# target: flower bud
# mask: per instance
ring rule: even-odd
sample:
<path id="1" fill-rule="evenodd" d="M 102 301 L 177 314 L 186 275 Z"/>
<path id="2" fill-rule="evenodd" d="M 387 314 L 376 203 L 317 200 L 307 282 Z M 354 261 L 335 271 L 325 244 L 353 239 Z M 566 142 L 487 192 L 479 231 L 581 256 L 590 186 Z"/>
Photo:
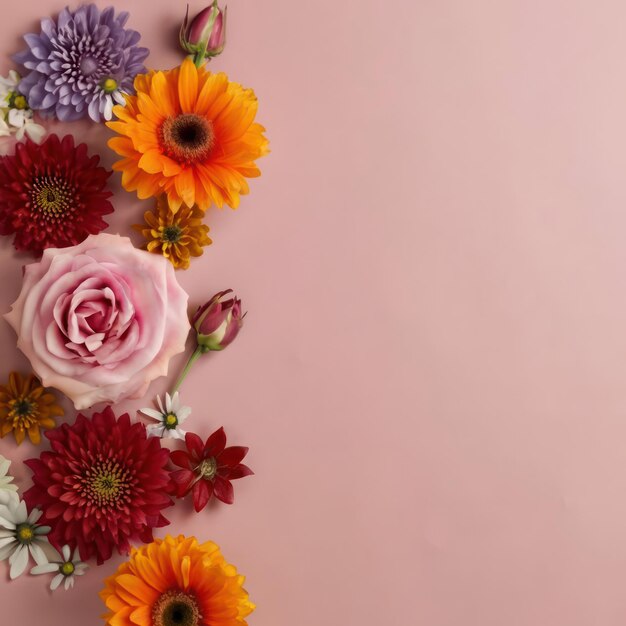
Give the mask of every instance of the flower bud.
<path id="1" fill-rule="evenodd" d="M 188 15 L 189 7 L 180 31 L 180 44 L 182 49 L 194 56 L 194 61 L 198 67 L 207 59 L 219 55 L 225 47 L 226 19 L 227 10 L 219 8 L 217 0 L 196 15 L 190 23 Z"/>
<path id="2" fill-rule="evenodd" d="M 202 351 L 221 350 L 228 346 L 236 337 L 243 323 L 243 316 L 241 310 L 241 301 L 235 297 L 222 301 L 223 298 L 233 291 L 229 289 L 218 293 L 198 309 L 192 319 L 192 323 L 197 333 L 197 342 Z"/>

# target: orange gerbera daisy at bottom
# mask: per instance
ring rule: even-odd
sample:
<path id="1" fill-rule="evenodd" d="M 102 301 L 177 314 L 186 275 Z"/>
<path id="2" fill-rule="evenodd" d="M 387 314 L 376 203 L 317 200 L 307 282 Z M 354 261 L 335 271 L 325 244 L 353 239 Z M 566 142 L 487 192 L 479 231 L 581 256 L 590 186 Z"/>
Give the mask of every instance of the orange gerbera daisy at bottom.
<path id="1" fill-rule="evenodd" d="M 133 549 L 129 560 L 120 566 L 117 573 L 105 580 L 105 589 L 99 594 L 109 611 L 103 616 L 108 626 L 243 626 L 247 624 L 245 619 L 255 608 L 243 586 L 244 577 L 237 574 L 236 568 L 226 562 L 217 545 L 212 542 L 200 544 L 195 537 L 185 537 L 181 535 L 175 538 L 168 535 L 138 549 Z"/>

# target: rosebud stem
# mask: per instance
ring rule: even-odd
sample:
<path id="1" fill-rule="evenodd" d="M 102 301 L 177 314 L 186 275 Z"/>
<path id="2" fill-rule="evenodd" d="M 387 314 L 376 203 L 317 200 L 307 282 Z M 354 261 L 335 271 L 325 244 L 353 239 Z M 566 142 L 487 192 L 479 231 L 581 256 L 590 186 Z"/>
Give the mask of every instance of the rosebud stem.
<path id="1" fill-rule="evenodd" d="M 199 68 L 206 62 L 206 44 L 193 56 L 193 60 L 196 67 Z"/>
<path id="2" fill-rule="evenodd" d="M 190 371 L 196 361 L 204 352 L 199 345 L 189 358 L 184 368 L 176 382 L 170 393 L 171 396 L 178 391 L 186 377 Z"/>

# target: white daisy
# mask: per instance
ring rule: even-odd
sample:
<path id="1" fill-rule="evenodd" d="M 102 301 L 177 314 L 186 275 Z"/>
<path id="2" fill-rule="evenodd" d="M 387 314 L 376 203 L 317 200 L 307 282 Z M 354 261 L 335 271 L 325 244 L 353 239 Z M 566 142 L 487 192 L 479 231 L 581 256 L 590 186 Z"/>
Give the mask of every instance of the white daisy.
<path id="1" fill-rule="evenodd" d="M 41 511 L 35 508 L 28 514 L 25 501 L 20 501 L 16 504 L 0 505 L 0 561 L 9 558 L 10 570 L 10 578 L 14 579 L 20 576 L 26 569 L 29 559 L 29 552 L 38 565 L 48 562 L 42 546 L 49 545 L 46 536 L 50 531 L 50 526 L 40 526 L 36 523 L 42 515 Z"/>
<path id="2" fill-rule="evenodd" d="M 0 454 L 0 504 L 6 505 L 13 501 L 16 505 L 19 501 L 19 498 L 17 494 L 18 487 L 11 482 L 15 479 L 7 473 L 12 462 Z"/>
<path id="3" fill-rule="evenodd" d="M 139 409 L 142 413 L 159 423 L 147 426 L 147 432 L 148 436 L 157 436 L 163 438 L 184 439 L 187 432 L 178 427 L 187 419 L 191 412 L 191 408 L 187 406 L 180 406 L 179 392 L 175 392 L 171 397 L 168 392 L 165 395 L 165 404 L 164 406 L 159 395 L 156 399 L 160 411 L 150 408 Z"/>
<path id="4" fill-rule="evenodd" d="M 0 115 L 1 119 L 0 130 L 0 136 L 8 136 L 14 133 L 17 140 L 21 141 L 25 135 L 37 143 L 41 142 L 46 133 L 46 129 L 34 121 L 34 114 L 25 97 L 18 92 L 17 88 L 21 79 L 20 75 L 12 69 L 7 77 L 0 76 Z"/>
<path id="5" fill-rule="evenodd" d="M 78 547 L 76 548 L 72 557 L 70 547 L 66 544 L 62 549 L 61 553 L 56 552 L 57 558 L 44 564 L 38 565 L 31 569 L 31 574 L 36 575 L 52 573 L 57 574 L 52 578 L 50 589 L 54 591 L 64 582 L 65 591 L 74 587 L 75 577 L 83 575 L 88 568 L 88 565 L 80 560 Z"/>

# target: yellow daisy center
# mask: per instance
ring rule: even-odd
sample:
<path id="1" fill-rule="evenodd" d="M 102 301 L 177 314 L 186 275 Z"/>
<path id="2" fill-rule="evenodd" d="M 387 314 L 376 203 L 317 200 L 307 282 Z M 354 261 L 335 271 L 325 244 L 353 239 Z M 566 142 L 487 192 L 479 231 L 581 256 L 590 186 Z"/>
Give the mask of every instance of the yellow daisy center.
<path id="1" fill-rule="evenodd" d="M 34 537 L 34 532 L 33 527 L 29 524 L 25 523 L 18 526 L 16 530 L 16 536 L 18 541 L 22 544 L 30 544 Z"/>
<path id="2" fill-rule="evenodd" d="M 172 413 L 168 413 L 165 417 L 164 420 L 164 424 L 166 428 L 171 429 L 175 428 L 178 424 L 178 419 L 176 415 Z"/>
<path id="3" fill-rule="evenodd" d="M 159 597 L 153 607 L 152 613 L 154 626 L 200 626 L 202 617 L 196 599 L 193 595 L 177 590 L 170 590 Z"/>
<path id="4" fill-rule="evenodd" d="M 74 572 L 75 571 L 75 567 L 73 563 L 71 562 L 66 562 L 61 565 L 59 569 L 60 573 L 67 577 L 67 576 L 71 576 Z"/>
<path id="5" fill-rule="evenodd" d="M 13 107 L 20 110 L 23 110 L 28 108 L 28 104 L 26 98 L 22 95 L 18 95 L 20 96 L 16 96 L 13 102 Z"/>
<path id="6" fill-rule="evenodd" d="M 166 118 L 161 127 L 160 132 L 162 147 L 166 155 L 180 163 L 190 164 L 208 159 L 215 142 L 215 137 L 212 122 L 199 114 L 187 113 Z"/>

